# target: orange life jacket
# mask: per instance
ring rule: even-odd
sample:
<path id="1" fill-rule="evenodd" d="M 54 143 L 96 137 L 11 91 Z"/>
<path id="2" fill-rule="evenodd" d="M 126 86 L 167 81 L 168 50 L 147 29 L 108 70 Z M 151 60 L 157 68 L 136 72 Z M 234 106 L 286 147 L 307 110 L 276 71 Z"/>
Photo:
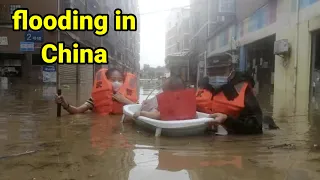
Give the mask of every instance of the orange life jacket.
<path id="1" fill-rule="evenodd" d="M 92 91 L 92 95 L 91 93 L 94 103 L 94 111 L 100 114 L 105 115 L 109 114 L 112 112 L 113 108 L 113 101 L 112 97 L 113 93 L 112 83 L 107 79 L 106 75 L 107 69 L 103 68 L 96 73 L 96 74 Z"/>
<path id="2" fill-rule="evenodd" d="M 199 89 L 196 94 L 196 100 L 197 110 L 204 113 L 211 114 L 212 114 L 212 110 L 211 108 L 212 104 L 211 100 L 212 96 L 212 93 L 209 91 L 205 89 Z"/>
<path id="3" fill-rule="evenodd" d="M 160 116 L 161 120 L 181 120 L 194 119 L 196 116 L 196 105 L 195 90 L 193 89 L 185 89 L 187 90 L 175 91 L 170 91 L 164 92 L 158 95 L 157 94 L 158 107 L 159 113 L 160 111 Z"/>
<path id="4" fill-rule="evenodd" d="M 202 89 L 198 90 L 197 99 L 197 103 L 198 111 L 200 111 L 206 113 L 222 113 L 230 116 L 237 117 L 238 117 L 245 106 L 244 102 L 245 98 L 245 92 L 248 86 L 248 82 L 244 82 L 238 94 L 239 94 L 234 100 L 230 101 L 226 98 L 223 92 L 221 92 L 217 94 L 212 97 L 212 94 L 208 91 Z M 200 93 L 203 92 L 202 94 Z"/>
<path id="5" fill-rule="evenodd" d="M 94 103 L 94 110 L 98 113 L 104 115 L 112 113 L 113 114 L 122 114 L 123 110 L 123 104 L 112 99 L 113 92 L 112 83 L 107 79 L 106 75 L 107 69 L 103 68 L 96 73 L 94 84 L 92 91 L 92 96 Z M 125 80 L 122 86 L 120 87 L 119 92 L 121 94 L 125 97 L 134 102 L 138 102 L 137 88 L 136 84 L 137 80 L 136 81 L 136 76 L 130 73 L 126 73 Z"/>

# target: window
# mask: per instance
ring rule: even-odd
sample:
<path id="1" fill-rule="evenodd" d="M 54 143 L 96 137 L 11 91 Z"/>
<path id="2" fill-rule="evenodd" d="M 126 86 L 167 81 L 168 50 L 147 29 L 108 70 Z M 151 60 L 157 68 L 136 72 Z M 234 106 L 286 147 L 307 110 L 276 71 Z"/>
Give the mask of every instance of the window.
<path id="1" fill-rule="evenodd" d="M 10 14 L 14 14 L 13 13 L 16 9 L 21 8 L 21 5 L 10 5 Z"/>
<path id="2" fill-rule="evenodd" d="M 233 0 L 220 0 L 219 3 L 219 12 L 227 12 L 231 13 L 235 12 L 235 1 Z"/>

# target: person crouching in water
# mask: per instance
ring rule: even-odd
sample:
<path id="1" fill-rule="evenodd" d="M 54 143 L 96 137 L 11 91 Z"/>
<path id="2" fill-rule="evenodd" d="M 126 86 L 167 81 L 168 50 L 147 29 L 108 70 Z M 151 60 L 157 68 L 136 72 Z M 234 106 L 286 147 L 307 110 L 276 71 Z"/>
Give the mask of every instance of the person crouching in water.
<path id="1" fill-rule="evenodd" d="M 157 96 L 153 97 L 153 98 L 143 101 L 141 109 L 141 111 L 134 113 L 133 117 L 136 118 L 140 116 L 148 117 L 149 118 L 154 119 L 161 120 L 160 112 L 158 108 L 158 103 Z M 162 86 L 162 88 L 163 92 L 172 91 L 178 91 L 186 89 L 186 87 L 183 81 L 180 77 L 176 76 L 171 76 L 165 80 Z"/>
<path id="2" fill-rule="evenodd" d="M 136 77 L 128 72 L 125 77 L 120 70 L 113 68 L 109 69 L 102 69 L 97 72 L 95 77 L 95 81 L 92 92 L 92 97 L 88 99 L 85 103 L 77 107 L 69 104 L 62 95 L 60 96 L 56 95 L 55 100 L 56 103 L 60 103 L 65 110 L 71 114 L 83 113 L 89 110 L 94 110 L 101 114 L 122 114 L 122 106 L 129 104 L 135 104 L 138 99 L 136 87 Z"/>
<path id="3" fill-rule="evenodd" d="M 247 74 L 233 71 L 231 68 L 222 76 L 205 77 L 199 84 L 200 88 L 197 92 L 196 99 L 197 97 L 197 110 L 204 113 L 211 114 L 210 117 L 215 118 L 216 122 L 212 125 L 221 125 L 225 127 L 229 134 L 263 134 L 263 115 L 258 101 L 253 92 L 253 88 L 255 84 L 253 77 Z"/>

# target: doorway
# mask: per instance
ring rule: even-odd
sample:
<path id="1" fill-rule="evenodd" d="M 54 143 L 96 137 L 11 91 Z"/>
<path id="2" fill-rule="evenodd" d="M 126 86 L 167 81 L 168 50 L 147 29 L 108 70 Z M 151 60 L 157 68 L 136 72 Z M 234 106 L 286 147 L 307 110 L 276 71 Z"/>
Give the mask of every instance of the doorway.
<path id="1" fill-rule="evenodd" d="M 274 42 L 276 38 L 275 34 L 264 38 L 250 44 L 245 47 L 246 51 L 246 71 L 251 73 L 256 83 L 255 88 L 255 92 L 257 93 L 257 97 L 261 106 L 265 111 L 270 112 L 272 111 L 273 102 L 274 84 L 274 66 L 275 56 L 273 52 L 274 50 Z"/>
<path id="2" fill-rule="evenodd" d="M 318 102 L 320 101 L 320 30 L 316 31 L 317 32 L 312 33 L 312 48 L 311 53 L 312 61 L 311 65 L 310 92 L 310 97 L 312 109 L 318 110 L 319 108 Z"/>

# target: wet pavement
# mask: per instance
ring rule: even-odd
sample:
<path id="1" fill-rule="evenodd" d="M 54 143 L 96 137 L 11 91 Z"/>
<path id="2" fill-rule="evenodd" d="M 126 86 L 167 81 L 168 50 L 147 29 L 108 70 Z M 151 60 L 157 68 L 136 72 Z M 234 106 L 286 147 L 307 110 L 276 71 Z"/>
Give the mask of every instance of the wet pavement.
<path id="1" fill-rule="evenodd" d="M 120 116 L 100 117 L 91 113 L 71 116 L 64 112 L 62 118 L 56 118 L 56 105 L 52 102 L 55 86 L 17 86 L 11 85 L 0 90 L 0 170 L 0 180 L 86 180 L 90 179 L 97 180 L 155 180 L 159 179 L 174 180 L 210 180 L 214 179 L 223 180 L 252 179 L 299 180 L 320 179 L 320 129 L 319 115 L 315 113 L 293 117 L 276 118 L 277 123 L 281 129 L 276 131 L 268 131 L 262 136 L 230 136 L 226 137 L 214 136 L 184 137 L 174 138 L 162 137 L 157 139 L 151 134 L 128 122 L 120 124 Z M 90 91 L 89 85 L 81 85 L 82 89 L 77 86 L 63 86 L 63 93 L 71 104 L 81 104 L 89 97 Z M 150 89 L 141 89 L 142 99 L 150 93 Z"/>

